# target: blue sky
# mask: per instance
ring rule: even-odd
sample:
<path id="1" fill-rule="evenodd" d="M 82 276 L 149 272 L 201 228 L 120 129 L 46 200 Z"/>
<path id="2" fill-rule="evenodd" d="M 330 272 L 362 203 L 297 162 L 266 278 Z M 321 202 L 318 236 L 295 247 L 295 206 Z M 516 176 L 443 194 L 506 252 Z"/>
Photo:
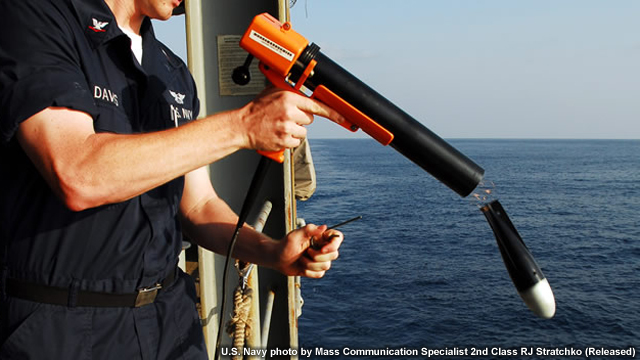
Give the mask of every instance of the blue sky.
<path id="1" fill-rule="evenodd" d="M 640 138 L 640 1 L 550 0 L 526 1 L 494 0 L 413 0 L 393 1 L 371 0 L 298 0 L 291 12 L 293 29 L 321 47 L 321 51 L 399 106 L 440 136 L 446 138 Z M 180 18 L 155 25 L 158 36 L 180 55 L 184 56 L 184 19 Z M 310 137 L 353 137 L 353 135 L 319 117 L 310 129 Z"/>

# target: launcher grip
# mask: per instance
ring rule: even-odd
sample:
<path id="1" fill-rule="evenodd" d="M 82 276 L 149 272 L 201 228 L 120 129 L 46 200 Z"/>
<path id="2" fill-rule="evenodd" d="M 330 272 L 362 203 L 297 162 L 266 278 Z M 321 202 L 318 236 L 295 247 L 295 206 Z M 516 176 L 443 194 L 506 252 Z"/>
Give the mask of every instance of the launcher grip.
<path id="1" fill-rule="evenodd" d="M 288 83 L 281 77 L 262 62 L 259 62 L 259 69 L 272 84 L 277 87 L 283 89 L 287 90 L 291 89 L 293 91 Z M 277 151 L 264 151 L 258 150 L 257 152 L 261 155 L 269 158 L 277 162 L 282 163 L 284 162 L 284 149 Z"/>
<path id="2" fill-rule="evenodd" d="M 284 148 L 283 150 L 275 151 L 266 151 L 258 150 L 257 152 L 261 155 L 271 159 L 279 163 L 283 163 L 284 161 Z"/>

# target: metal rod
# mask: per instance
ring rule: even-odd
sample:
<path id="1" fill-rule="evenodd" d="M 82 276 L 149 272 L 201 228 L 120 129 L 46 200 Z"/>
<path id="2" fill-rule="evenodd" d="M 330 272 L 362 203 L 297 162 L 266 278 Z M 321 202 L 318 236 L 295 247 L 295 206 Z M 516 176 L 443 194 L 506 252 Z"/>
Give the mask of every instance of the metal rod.
<path id="1" fill-rule="evenodd" d="M 357 216 L 353 218 L 328 227 L 327 229 L 334 229 L 342 226 L 352 222 L 358 220 L 362 219 L 362 216 Z M 311 237 L 310 242 L 310 246 L 315 250 L 319 250 L 322 246 L 322 242 L 320 242 L 316 241 L 315 237 Z M 329 240 L 337 236 L 339 236 L 335 234 L 329 236 L 328 240 Z"/>
<path id="2" fill-rule="evenodd" d="M 362 216 L 360 215 L 353 218 L 342 222 L 329 227 L 327 228 L 330 229 L 334 229 L 355 221 L 362 219 Z"/>
<path id="3" fill-rule="evenodd" d="M 269 290 L 266 304 L 265 309 L 265 315 L 262 330 L 261 338 L 262 348 L 265 349 L 267 348 L 268 342 L 269 333 L 275 297 L 275 293 L 273 289 Z"/>

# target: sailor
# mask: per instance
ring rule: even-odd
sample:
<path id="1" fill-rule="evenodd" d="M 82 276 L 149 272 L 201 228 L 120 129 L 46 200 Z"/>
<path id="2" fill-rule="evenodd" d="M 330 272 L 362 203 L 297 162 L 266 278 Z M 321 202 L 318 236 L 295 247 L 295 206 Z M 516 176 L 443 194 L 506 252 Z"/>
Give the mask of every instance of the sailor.
<path id="1" fill-rule="evenodd" d="M 215 194 L 205 166 L 240 149 L 275 150 L 297 146 L 306 135 L 305 127 L 316 114 L 339 122 L 343 119 L 333 110 L 317 102 L 289 92 L 268 90 L 242 108 L 196 120 L 200 109 L 194 82 L 184 63 L 154 37 L 151 19 L 167 20 L 181 0 L 0 0 L 0 259 L 2 267 L 0 313 L 0 359 L 207 359 L 197 308 L 193 280 L 176 267 L 183 233 L 201 246 L 224 254 L 238 216 Z M 244 227 L 233 256 L 293 275 L 321 277 L 337 257 L 342 234 L 323 226 L 309 225 L 277 241 Z M 332 239 L 320 250 L 309 248 L 311 237 Z"/>

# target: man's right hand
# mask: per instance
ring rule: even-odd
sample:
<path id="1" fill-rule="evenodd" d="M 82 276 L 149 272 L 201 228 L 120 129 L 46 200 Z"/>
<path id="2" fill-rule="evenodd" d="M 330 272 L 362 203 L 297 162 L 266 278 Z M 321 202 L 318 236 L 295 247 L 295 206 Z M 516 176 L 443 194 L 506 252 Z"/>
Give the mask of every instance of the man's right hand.
<path id="1" fill-rule="evenodd" d="M 246 137 L 247 147 L 255 150 L 276 151 L 286 148 L 298 147 L 307 134 L 305 126 L 312 123 L 316 114 L 340 124 L 345 120 L 339 113 L 322 103 L 291 91 L 281 90 L 271 87 L 262 92 L 258 97 L 239 110 Z"/>

